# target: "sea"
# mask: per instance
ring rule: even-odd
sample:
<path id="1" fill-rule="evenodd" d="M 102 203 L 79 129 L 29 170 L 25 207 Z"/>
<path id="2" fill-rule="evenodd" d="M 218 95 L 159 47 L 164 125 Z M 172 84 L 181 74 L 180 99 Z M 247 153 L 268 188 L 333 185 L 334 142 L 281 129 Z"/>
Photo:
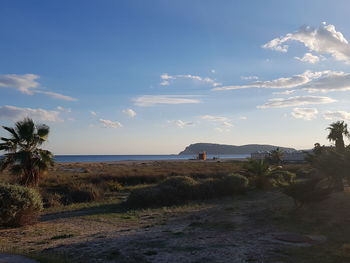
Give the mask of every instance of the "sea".
<path id="1" fill-rule="evenodd" d="M 185 160 L 196 159 L 197 155 L 178 155 L 172 154 L 174 155 L 57 155 L 54 157 L 56 162 L 60 163 L 75 162 L 103 162 L 124 161 L 139 161 L 162 160 Z M 232 155 L 211 155 L 207 155 L 207 159 L 244 159 L 250 157 L 250 154 Z"/>

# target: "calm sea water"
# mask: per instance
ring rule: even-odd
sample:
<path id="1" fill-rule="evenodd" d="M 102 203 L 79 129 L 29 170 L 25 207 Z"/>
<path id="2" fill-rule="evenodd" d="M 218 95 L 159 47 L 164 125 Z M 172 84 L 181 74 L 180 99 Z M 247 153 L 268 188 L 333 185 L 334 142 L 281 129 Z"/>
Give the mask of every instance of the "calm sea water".
<path id="1" fill-rule="evenodd" d="M 184 160 L 193 159 L 197 156 L 191 155 L 55 155 L 55 161 L 59 163 L 72 162 L 98 162 L 121 161 L 125 161 L 129 160 L 140 161 L 145 160 L 143 161 L 152 160 Z M 238 158 L 243 159 L 251 156 L 249 155 L 207 155 L 208 159 L 216 158 L 225 159 Z"/>

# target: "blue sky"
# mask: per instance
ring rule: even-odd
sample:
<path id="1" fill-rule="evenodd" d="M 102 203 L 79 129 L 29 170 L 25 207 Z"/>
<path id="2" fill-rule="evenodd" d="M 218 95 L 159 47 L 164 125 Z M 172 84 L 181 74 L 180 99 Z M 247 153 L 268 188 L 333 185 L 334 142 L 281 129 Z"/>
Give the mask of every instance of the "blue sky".
<path id="1" fill-rule="evenodd" d="M 51 126 L 51 135 L 47 147 L 57 154 L 160 154 L 177 153 L 190 143 L 208 142 L 241 145 L 251 143 L 264 143 L 295 147 L 299 149 L 311 148 L 316 141 L 326 145 L 327 125 L 335 120 L 350 120 L 350 46 L 347 41 L 350 37 L 350 26 L 348 18 L 349 1 L 266 1 L 219 1 L 199 0 L 185 1 L 77 0 L 73 1 L 5 0 L 0 2 L 0 124 L 12 126 L 15 121 L 28 116 Z"/>

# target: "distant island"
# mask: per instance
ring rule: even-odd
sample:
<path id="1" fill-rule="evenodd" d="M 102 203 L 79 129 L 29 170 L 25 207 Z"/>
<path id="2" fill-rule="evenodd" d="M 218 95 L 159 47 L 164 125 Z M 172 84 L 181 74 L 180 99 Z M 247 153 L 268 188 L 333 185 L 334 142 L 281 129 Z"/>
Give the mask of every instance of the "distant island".
<path id="1" fill-rule="evenodd" d="M 239 146 L 231 145 L 218 144 L 208 143 L 196 143 L 190 145 L 186 147 L 184 151 L 180 152 L 179 155 L 188 155 L 197 154 L 203 151 L 207 152 L 207 154 L 229 155 L 238 154 L 250 154 L 254 152 L 261 151 L 270 151 L 279 148 L 283 151 L 294 151 L 297 149 L 270 145 L 251 144 Z"/>

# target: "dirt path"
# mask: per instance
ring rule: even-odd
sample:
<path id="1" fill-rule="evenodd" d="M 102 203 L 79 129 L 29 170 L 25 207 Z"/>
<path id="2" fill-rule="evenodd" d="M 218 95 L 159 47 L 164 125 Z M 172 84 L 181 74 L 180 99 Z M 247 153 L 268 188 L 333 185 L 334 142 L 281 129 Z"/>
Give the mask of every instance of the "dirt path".
<path id="1" fill-rule="evenodd" d="M 261 220 L 267 204 L 273 204 L 277 198 L 281 198 L 280 194 L 268 193 L 258 193 L 253 196 L 240 198 L 235 200 L 230 199 L 218 201 L 211 206 L 161 220 L 154 219 L 152 223 L 134 228 L 130 225 L 126 228 L 113 231 L 100 232 L 102 238 L 93 238 L 72 244 L 49 248 L 47 252 L 63 253 L 73 256 L 78 260 L 89 262 L 157 262 L 161 263 L 170 262 L 181 262 L 185 263 L 196 262 L 229 262 L 233 263 L 250 262 L 265 262 L 277 251 L 280 244 L 274 240 L 273 235 L 277 230 L 267 223 Z M 80 259 L 75 255 L 81 255 Z"/>
<path id="2" fill-rule="evenodd" d="M 279 193 L 265 193 L 253 192 L 244 196 L 207 202 L 202 205 L 193 205 L 176 208 L 153 209 L 134 212 L 112 213 L 95 210 L 82 213 L 76 212 L 45 216 L 44 221 L 34 226 L 23 229 L 1 230 L 0 235 L 0 244 L 11 244 L 17 248 L 19 243 L 26 250 L 35 250 L 48 255 L 63 255 L 73 262 L 112 262 L 131 263 L 154 262 L 165 263 L 226 262 L 234 263 L 251 262 L 261 263 L 266 262 L 275 263 L 269 260 L 280 251 L 281 243 L 274 239 L 274 233 L 279 232 L 271 222 L 271 217 L 276 209 L 281 209 L 275 204 L 285 197 Z"/>

